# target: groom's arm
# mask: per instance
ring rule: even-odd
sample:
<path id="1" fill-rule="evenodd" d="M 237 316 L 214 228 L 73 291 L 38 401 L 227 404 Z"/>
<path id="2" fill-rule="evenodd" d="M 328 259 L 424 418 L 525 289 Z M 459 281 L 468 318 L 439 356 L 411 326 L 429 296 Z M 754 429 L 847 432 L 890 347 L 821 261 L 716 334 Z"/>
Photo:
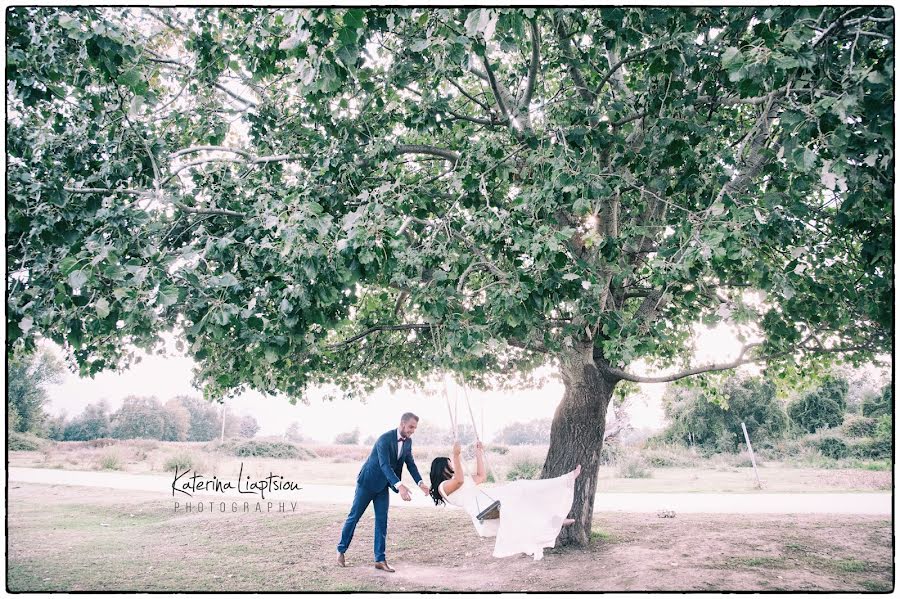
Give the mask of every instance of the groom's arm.
<path id="1" fill-rule="evenodd" d="M 418 470 L 413 457 L 412 454 L 411 448 L 404 460 L 408 470 L 413 479 L 417 485 L 422 482 L 422 478 Z"/>
<path id="2" fill-rule="evenodd" d="M 418 486 L 427 496 L 430 492 L 430 488 L 428 484 L 423 481 L 418 470 L 412 455 L 412 448 L 411 445 L 405 461 L 408 470 Z"/>
<path id="3" fill-rule="evenodd" d="M 400 479 L 396 475 L 390 467 L 390 461 L 388 444 L 384 443 L 380 439 L 376 444 L 379 466 L 387 479 L 390 487 L 395 492 L 399 492 L 396 486 L 400 483 Z"/>

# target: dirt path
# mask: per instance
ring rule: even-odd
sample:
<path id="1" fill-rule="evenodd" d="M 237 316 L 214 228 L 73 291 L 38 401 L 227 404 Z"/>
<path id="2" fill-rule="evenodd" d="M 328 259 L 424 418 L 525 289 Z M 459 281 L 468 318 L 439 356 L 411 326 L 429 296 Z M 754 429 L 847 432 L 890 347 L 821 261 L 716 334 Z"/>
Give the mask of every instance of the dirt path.
<path id="1" fill-rule="evenodd" d="M 255 513 L 210 512 L 174 513 L 157 491 L 102 490 L 98 487 L 36 484 L 15 481 L 9 488 L 7 589 L 15 592 L 82 591 L 131 592 L 396 592 L 401 591 L 462 592 L 727 591 L 890 592 L 893 588 L 893 528 L 890 516 L 815 514 L 682 514 L 672 520 L 641 513 L 601 513 L 594 516 L 591 545 L 582 549 L 547 549 L 543 560 L 537 562 L 524 555 L 500 559 L 491 557 L 494 539 L 475 536 L 470 520 L 460 510 L 391 509 L 387 551 L 396 574 L 381 573 L 372 567 L 373 523 L 370 510 L 361 522 L 348 555 L 348 568 L 335 567 L 334 550 L 346 512 L 346 506 L 305 505 L 296 511 Z"/>
<path id="2" fill-rule="evenodd" d="M 759 493 L 599 493 L 595 500 L 595 512 L 608 512 L 648 513 L 669 510 L 679 513 L 846 514 L 890 515 L 893 497 L 891 493 Z M 8 483 L 17 482 L 92 487 L 165 493 L 167 497 L 190 499 L 182 494 L 171 495 L 174 476 L 128 474 L 116 472 L 100 472 L 34 468 L 9 468 Z M 346 506 L 352 502 L 354 487 L 348 486 L 307 484 L 300 482 L 302 489 L 298 491 L 281 491 L 266 493 L 265 500 L 298 500 L 303 502 Z M 411 502 L 392 501 L 392 506 L 413 507 L 433 507 L 432 501 L 415 491 Z M 194 497 L 249 497 L 233 489 L 220 492 L 196 492 Z"/>

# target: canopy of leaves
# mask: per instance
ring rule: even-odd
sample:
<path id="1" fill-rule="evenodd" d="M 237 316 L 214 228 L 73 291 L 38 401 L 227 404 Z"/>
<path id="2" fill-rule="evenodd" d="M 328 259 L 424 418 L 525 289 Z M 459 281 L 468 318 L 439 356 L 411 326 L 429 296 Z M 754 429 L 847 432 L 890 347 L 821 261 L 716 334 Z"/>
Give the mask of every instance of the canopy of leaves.
<path id="1" fill-rule="evenodd" d="M 893 12 L 889 7 L 753 7 L 747 8 L 466 9 L 98 8 L 12 7 L 7 13 L 8 167 L 7 182 L 7 342 L 31 348 L 40 335 L 58 342 L 85 376 L 131 363 L 133 348 L 158 349 L 162 332 L 175 328 L 207 397 L 221 397 L 248 387 L 298 398 L 309 383 L 336 382 L 348 390 L 370 389 L 386 378 L 416 379 L 439 365 L 471 376 L 510 376 L 575 348 L 587 347 L 612 378 L 638 358 L 690 363 L 687 338 L 694 323 L 727 320 L 766 339 L 742 356 L 778 360 L 846 350 L 858 361 L 887 350 L 892 336 Z"/>

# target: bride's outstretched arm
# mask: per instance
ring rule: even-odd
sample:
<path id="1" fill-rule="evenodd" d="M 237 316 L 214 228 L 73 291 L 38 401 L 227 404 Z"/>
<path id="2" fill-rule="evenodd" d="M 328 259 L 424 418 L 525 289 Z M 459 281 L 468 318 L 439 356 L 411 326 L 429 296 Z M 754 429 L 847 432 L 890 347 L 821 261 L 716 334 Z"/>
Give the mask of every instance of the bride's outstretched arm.
<path id="1" fill-rule="evenodd" d="M 476 457 L 476 473 L 473 478 L 476 484 L 481 484 L 487 479 L 485 467 L 484 454 L 484 448 L 482 443 L 479 440 L 476 444 L 476 449 L 475 453 Z"/>
<path id="2" fill-rule="evenodd" d="M 457 441 L 453 446 L 452 454 L 453 470 L 454 470 L 452 478 L 442 483 L 444 486 L 444 491 L 446 495 L 449 495 L 459 488 L 464 483 L 464 474 L 461 457 L 461 446 Z"/>

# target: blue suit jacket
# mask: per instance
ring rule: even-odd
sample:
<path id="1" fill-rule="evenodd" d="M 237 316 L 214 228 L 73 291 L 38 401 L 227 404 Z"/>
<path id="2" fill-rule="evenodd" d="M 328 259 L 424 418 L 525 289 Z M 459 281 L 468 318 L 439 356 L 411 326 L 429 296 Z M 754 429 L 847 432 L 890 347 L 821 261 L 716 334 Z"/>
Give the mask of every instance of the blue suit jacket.
<path id="1" fill-rule="evenodd" d="M 389 486 L 394 492 L 398 492 L 397 486 L 400 482 L 400 477 L 404 462 L 417 485 L 422 480 L 412 455 L 412 442 L 410 437 L 404 443 L 398 457 L 397 429 L 392 429 L 379 437 L 374 445 L 371 453 L 358 474 L 357 483 L 375 494 Z"/>

